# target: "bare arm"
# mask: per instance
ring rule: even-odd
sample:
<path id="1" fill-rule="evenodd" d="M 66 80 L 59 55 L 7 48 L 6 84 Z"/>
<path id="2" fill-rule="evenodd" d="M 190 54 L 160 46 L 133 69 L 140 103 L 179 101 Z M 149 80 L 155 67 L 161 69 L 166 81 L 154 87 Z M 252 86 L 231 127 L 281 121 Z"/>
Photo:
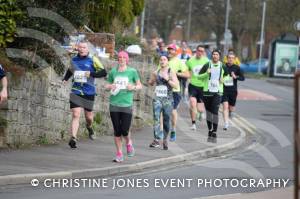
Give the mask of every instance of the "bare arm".
<path id="1" fill-rule="evenodd" d="M 168 84 L 173 88 L 178 89 L 179 87 L 179 82 L 177 76 L 174 72 L 172 72 L 170 73 L 171 77 L 168 81 Z"/>
<path id="2" fill-rule="evenodd" d="M 7 88 L 8 82 L 7 84 L 8 80 L 7 82 L 7 77 L 3 77 L 1 80 L 2 85 L 2 89 L 0 93 L 0 104 L 7 100 L 7 95 L 8 97 L 7 92 Z"/>

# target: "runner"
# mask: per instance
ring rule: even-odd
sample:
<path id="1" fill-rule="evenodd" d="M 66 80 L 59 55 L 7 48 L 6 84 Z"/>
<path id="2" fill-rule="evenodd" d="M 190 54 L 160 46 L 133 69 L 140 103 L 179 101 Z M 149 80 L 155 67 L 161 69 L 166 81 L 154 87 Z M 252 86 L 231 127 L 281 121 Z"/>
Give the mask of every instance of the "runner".
<path id="1" fill-rule="evenodd" d="M 169 66 L 173 72 L 175 72 L 177 76 L 177 78 L 188 78 L 189 76 L 188 70 L 185 64 L 184 65 L 178 57 L 177 58 L 176 49 L 176 45 L 174 44 L 170 44 L 167 49 L 168 49 L 169 62 Z M 177 109 L 179 104 L 181 100 L 180 90 L 180 86 L 179 88 L 173 88 L 173 98 L 174 102 L 173 102 L 172 121 L 171 119 L 172 123 L 170 138 L 170 141 L 175 141 L 176 139 L 176 134 L 177 114 Z"/>
<path id="2" fill-rule="evenodd" d="M 184 102 L 187 102 L 187 98 L 185 94 L 187 89 L 186 90 L 186 86 L 188 82 L 187 83 L 187 78 L 178 78 L 180 84 L 181 96 L 183 98 Z M 182 48 L 182 53 L 178 55 L 178 58 L 183 62 L 181 63 L 186 64 L 186 62 L 192 57 L 188 54 L 187 53 L 187 48 L 182 47 L 184 48 Z"/>
<path id="3" fill-rule="evenodd" d="M 0 104 L 4 103 L 7 99 L 7 87 L 8 83 L 7 79 L 6 74 L 2 66 L 1 65 L 0 63 L 0 76 L 2 87 L 2 89 L 0 93 Z"/>
<path id="4" fill-rule="evenodd" d="M 165 47 L 165 43 L 162 41 L 158 43 L 158 46 L 156 50 L 158 56 L 162 56 L 163 55 L 167 56 L 168 53 Z"/>
<path id="5" fill-rule="evenodd" d="M 116 147 L 116 156 L 113 162 L 122 162 L 124 159 L 122 151 L 122 135 L 126 142 L 127 152 L 128 157 L 134 156 L 134 149 L 130 135 L 129 130 L 131 125 L 132 117 L 133 91 L 143 88 L 137 71 L 133 68 L 127 66 L 129 59 L 128 52 L 122 51 L 118 53 L 118 66 L 113 68 L 110 72 L 107 80 L 109 84 L 106 85 L 106 89 L 111 90 L 110 101 L 110 114 L 114 130 L 114 139 Z"/>
<path id="6" fill-rule="evenodd" d="M 224 56 L 223 61 L 224 64 L 227 64 L 228 61 L 228 55 L 232 54 L 235 55 L 234 49 L 233 51 L 233 49 L 229 49 L 227 55 L 227 56 Z M 234 63 L 235 65 L 240 66 L 241 63 L 238 57 L 236 56 L 235 56 Z"/>
<path id="7" fill-rule="evenodd" d="M 204 65 L 199 74 L 200 78 L 205 78 L 204 87 L 203 92 L 204 90 L 204 101 L 206 112 L 206 117 L 208 129 L 209 130 L 208 135 L 208 141 L 216 141 L 215 139 L 211 140 L 213 138 L 217 138 L 218 118 L 218 112 L 222 94 L 223 94 L 223 80 L 227 73 L 226 67 L 222 63 L 220 60 L 221 52 L 216 49 L 212 51 L 212 61 L 210 61 Z"/>
<path id="8" fill-rule="evenodd" d="M 187 65 L 190 72 L 190 83 L 188 87 L 189 94 L 190 100 L 190 114 L 192 122 L 191 130 L 196 130 L 196 122 L 197 112 L 199 112 L 200 120 L 201 118 L 203 113 L 205 109 L 204 110 L 203 95 L 203 89 L 204 83 L 203 79 L 199 78 L 199 73 L 202 68 L 209 60 L 205 55 L 205 51 L 204 46 L 198 45 L 196 49 L 196 55 L 187 61 L 186 65 Z"/>
<path id="9" fill-rule="evenodd" d="M 92 141 L 94 138 L 94 132 L 92 128 L 93 118 L 93 108 L 96 91 L 94 82 L 94 78 L 106 77 L 106 72 L 98 58 L 90 56 L 87 42 L 81 41 L 78 45 L 78 55 L 73 58 L 72 57 L 71 66 L 67 71 L 63 79 L 64 86 L 71 76 L 73 76 L 73 83 L 71 92 L 70 97 L 70 107 L 72 111 L 72 119 L 70 131 L 71 137 L 68 145 L 72 148 L 77 148 L 76 144 L 77 140 L 77 132 L 78 132 L 81 109 L 84 108 L 85 117 L 86 121 L 86 127 L 89 133 L 89 137 Z"/>
<path id="10" fill-rule="evenodd" d="M 176 54 L 178 55 L 182 54 L 183 49 L 185 49 L 187 55 L 188 54 L 191 58 L 192 54 L 192 50 L 188 47 L 187 41 L 183 40 L 182 39 L 180 47 L 177 47 L 176 50 Z"/>
<path id="11" fill-rule="evenodd" d="M 153 124 L 154 132 L 154 141 L 150 145 L 150 147 L 159 147 L 160 145 L 159 140 L 163 139 L 163 149 L 168 151 L 168 144 L 167 139 L 170 129 L 170 123 L 171 115 L 173 107 L 173 97 L 172 88 L 179 88 L 179 83 L 176 75 L 169 67 L 168 62 L 168 58 L 165 56 L 161 56 L 160 59 L 159 69 L 155 71 L 151 76 L 149 83 L 152 87 L 156 83 L 155 91 L 155 95 L 153 101 L 153 110 L 154 126 Z M 160 122 L 161 112 L 163 117 L 163 136 L 162 138 L 161 131 Z"/>
<path id="12" fill-rule="evenodd" d="M 224 130 L 227 130 L 229 126 L 229 115 L 232 119 L 235 107 L 237 95 L 238 94 L 237 87 L 237 81 L 244 81 L 244 77 L 242 69 L 238 66 L 234 64 L 235 59 L 235 55 L 234 54 L 230 54 L 226 57 L 228 57 L 228 62 L 226 65 L 227 71 L 229 75 L 224 78 L 224 93 L 222 98 L 223 108 Z"/>

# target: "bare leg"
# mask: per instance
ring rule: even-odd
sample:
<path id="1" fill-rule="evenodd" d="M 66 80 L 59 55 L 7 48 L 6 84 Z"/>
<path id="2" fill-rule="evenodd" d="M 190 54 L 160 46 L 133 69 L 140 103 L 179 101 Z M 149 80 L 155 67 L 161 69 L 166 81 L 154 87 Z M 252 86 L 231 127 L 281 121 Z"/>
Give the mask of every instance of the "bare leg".
<path id="1" fill-rule="evenodd" d="M 79 107 L 75 108 L 72 108 L 72 119 L 70 132 L 73 137 L 77 138 L 77 134 L 79 126 L 79 122 L 80 118 L 81 108 Z"/>

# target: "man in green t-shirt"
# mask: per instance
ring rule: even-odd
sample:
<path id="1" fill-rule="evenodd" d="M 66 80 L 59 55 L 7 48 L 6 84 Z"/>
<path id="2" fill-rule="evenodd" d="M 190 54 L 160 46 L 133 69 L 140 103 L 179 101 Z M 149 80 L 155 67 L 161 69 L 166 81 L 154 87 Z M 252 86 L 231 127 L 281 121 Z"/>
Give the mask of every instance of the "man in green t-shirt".
<path id="1" fill-rule="evenodd" d="M 188 87 L 188 89 L 190 100 L 190 114 L 192 122 L 192 126 L 191 128 L 192 130 L 196 130 L 196 121 L 197 111 L 198 111 L 200 115 L 200 120 L 205 108 L 204 110 L 203 95 L 203 86 L 204 82 L 202 78 L 199 77 L 199 73 L 202 68 L 209 60 L 206 56 L 204 46 L 198 45 L 196 49 L 196 55 L 189 59 L 186 64 L 190 73 L 190 83 Z"/>
<path id="2" fill-rule="evenodd" d="M 176 45 L 174 44 L 170 44 L 167 49 L 168 49 L 169 62 L 169 66 L 173 72 L 175 72 L 178 78 L 188 78 L 189 76 L 188 70 L 186 66 L 177 56 L 176 49 Z M 175 141 L 176 139 L 176 133 L 177 113 L 177 109 L 181 99 L 180 88 L 180 87 L 173 89 L 173 100 L 174 100 L 173 104 L 172 121 L 172 125 L 170 137 L 170 141 Z"/>

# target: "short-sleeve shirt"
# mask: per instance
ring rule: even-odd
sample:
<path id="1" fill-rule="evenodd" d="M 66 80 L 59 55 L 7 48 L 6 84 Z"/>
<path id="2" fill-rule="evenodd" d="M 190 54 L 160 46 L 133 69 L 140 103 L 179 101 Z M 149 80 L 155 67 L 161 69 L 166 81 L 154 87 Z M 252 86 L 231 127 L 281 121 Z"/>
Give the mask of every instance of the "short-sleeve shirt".
<path id="1" fill-rule="evenodd" d="M 186 65 L 177 57 L 173 57 L 169 62 L 169 66 L 173 72 L 178 73 L 179 71 L 183 72 L 188 71 L 188 69 Z M 178 89 L 173 88 L 173 92 L 180 92 L 180 87 L 176 88 Z"/>
<path id="2" fill-rule="evenodd" d="M 128 66 L 126 70 L 122 72 L 118 72 L 118 67 L 113 67 L 115 68 L 112 68 L 109 74 L 107 81 L 112 84 L 112 83 L 117 84 L 117 85 L 120 89 L 120 91 L 115 95 L 111 95 L 109 100 L 111 105 L 121 107 L 129 107 L 133 105 L 133 91 L 130 91 L 126 89 L 127 85 L 130 84 L 135 84 L 140 78 L 136 69 L 129 67 Z"/>
<path id="3" fill-rule="evenodd" d="M 1 79 L 6 76 L 5 72 L 1 64 L 0 65 L 0 79 Z"/>
<path id="4" fill-rule="evenodd" d="M 204 80 L 199 78 L 199 73 L 202 68 L 205 64 L 209 62 L 209 59 L 207 57 L 203 57 L 199 59 L 198 60 L 195 56 L 191 58 L 186 62 L 186 64 L 187 66 L 192 75 L 191 74 L 191 78 L 190 83 L 194 86 L 199 87 L 203 87 L 204 85 Z"/>

